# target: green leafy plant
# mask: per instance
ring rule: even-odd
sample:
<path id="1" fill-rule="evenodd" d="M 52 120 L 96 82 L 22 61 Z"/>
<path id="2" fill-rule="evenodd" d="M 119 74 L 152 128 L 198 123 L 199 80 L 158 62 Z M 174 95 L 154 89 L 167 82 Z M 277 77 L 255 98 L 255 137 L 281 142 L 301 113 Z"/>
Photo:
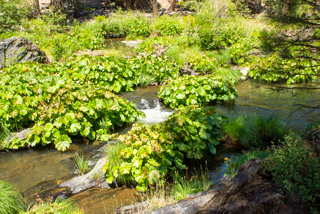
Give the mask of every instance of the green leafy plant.
<path id="1" fill-rule="evenodd" d="M 140 18 L 141 19 L 136 19 L 132 20 L 129 24 L 128 35 L 130 38 L 140 37 L 138 36 L 146 37 L 150 35 L 151 31 L 150 26 L 150 21 L 149 23 L 146 19 Z"/>
<path id="2" fill-rule="evenodd" d="M 84 158 L 84 154 L 82 153 L 76 153 L 75 157 L 74 158 L 74 159 L 76 163 L 76 168 L 77 172 L 81 175 L 83 175 L 88 172 L 89 168 L 89 165 L 88 167 L 89 160 Z"/>
<path id="3" fill-rule="evenodd" d="M 80 135 L 87 138 L 107 141 L 109 137 L 108 131 L 116 126 L 123 126 L 124 124 L 133 122 L 139 118 L 143 113 L 136 110 L 134 104 L 111 93 L 108 87 L 99 84 L 101 82 L 89 82 L 80 84 L 69 76 L 68 72 L 60 72 L 59 67 L 43 65 L 30 64 L 18 64 L 1 72 L 3 78 L 0 81 L 2 85 L 0 99 L 0 115 L 3 120 L 3 124 L 10 130 L 19 130 L 31 127 L 31 132 L 27 134 L 27 139 L 22 141 L 17 138 L 10 142 L 2 143 L 1 148 L 15 149 L 25 146 L 35 146 L 40 143 L 43 145 L 54 143 L 57 149 L 64 151 L 70 146 L 72 136 Z M 100 128 L 101 121 L 104 121 L 104 127 Z"/>
<path id="4" fill-rule="evenodd" d="M 182 28 L 179 19 L 177 18 L 170 17 L 166 15 L 159 17 L 155 22 L 155 29 L 160 35 L 165 36 L 172 36 L 180 34 L 182 32 Z"/>
<path id="5" fill-rule="evenodd" d="M 221 119 L 215 112 L 213 108 L 197 109 L 189 107 L 184 109 L 179 113 L 175 114 L 162 124 L 153 125 L 151 126 L 139 124 L 135 124 L 132 129 L 125 135 L 118 137 L 124 144 L 114 148 L 108 156 L 108 160 L 104 168 L 106 172 L 107 182 L 112 183 L 119 178 L 128 181 L 133 184 L 136 184 L 136 188 L 141 191 L 145 191 L 149 185 L 156 185 L 159 180 L 164 181 L 166 177 L 176 177 L 179 172 L 186 167 L 184 164 L 185 158 L 194 159 L 200 159 L 209 153 L 215 154 L 216 151 L 215 146 L 219 143 L 220 129 L 219 123 Z M 116 159 L 113 162 L 112 158 Z"/>
<path id="6" fill-rule="evenodd" d="M 318 209 L 319 211 L 320 191 L 320 170 L 319 157 L 315 155 L 315 151 L 305 142 L 298 136 L 294 134 L 287 135 L 284 141 L 281 141 L 282 147 L 277 148 L 273 146 L 275 150 L 273 154 L 264 162 L 264 169 L 270 171 L 272 175 L 276 185 L 280 187 L 281 192 L 290 194 L 295 193 L 301 198 L 303 202 L 307 203 L 314 211 Z"/>
<path id="7" fill-rule="evenodd" d="M 5 214 L 14 214 L 20 212 L 24 210 L 24 206 L 21 194 L 10 184 L 8 182 L 1 180 L 0 181 L 0 213 Z"/>
<path id="8" fill-rule="evenodd" d="M 189 63 L 190 65 L 193 69 L 201 74 L 203 74 L 214 73 L 217 69 L 217 63 L 215 59 L 214 58 L 210 58 L 205 55 L 201 55 L 203 56 L 198 56 L 192 59 L 191 60 Z"/>
<path id="9" fill-rule="evenodd" d="M 205 76 L 185 76 L 181 77 L 173 78 L 168 81 L 159 89 L 158 96 L 163 100 L 164 104 L 168 105 L 172 108 L 176 108 L 180 106 L 199 105 L 203 105 L 211 102 L 215 102 L 219 103 L 224 101 L 225 102 L 236 99 L 237 93 L 234 83 L 236 81 L 226 78 L 216 77 L 212 75 L 207 75 Z"/>

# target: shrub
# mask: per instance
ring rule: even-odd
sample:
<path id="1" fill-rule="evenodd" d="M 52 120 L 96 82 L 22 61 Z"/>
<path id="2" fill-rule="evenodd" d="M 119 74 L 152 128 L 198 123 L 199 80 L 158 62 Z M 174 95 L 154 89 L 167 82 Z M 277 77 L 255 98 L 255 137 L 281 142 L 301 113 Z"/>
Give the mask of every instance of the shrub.
<path id="1" fill-rule="evenodd" d="M 137 184 L 136 188 L 141 191 L 145 191 L 149 185 L 154 185 L 160 181 L 164 181 L 166 177 L 172 177 L 177 176 L 177 172 L 179 172 L 186 167 L 184 164 L 185 158 L 196 159 L 202 159 L 209 151 L 214 155 L 216 151 L 215 146 L 219 143 L 220 129 L 219 123 L 221 119 L 215 112 L 213 108 L 195 109 L 189 107 L 181 110 L 181 112 L 171 116 L 164 124 L 160 124 L 149 126 L 147 125 L 135 124 L 130 132 L 118 138 L 123 141 L 124 146 L 111 152 L 109 158 L 115 158 L 115 162 L 111 159 L 108 160 L 105 166 L 107 180 L 110 184 L 119 178 L 124 178 L 131 183 Z"/>
<path id="2" fill-rule="evenodd" d="M 3 214 L 14 214 L 23 211 L 24 207 L 21 194 L 11 185 L 7 182 L 2 180 L 0 180 L 0 213 Z"/>
<path id="3" fill-rule="evenodd" d="M 0 90 L 0 114 L 1 118 L 5 118 L 2 122 L 11 131 L 15 129 L 19 130 L 32 127 L 25 141 L 19 140 L 16 138 L 10 142 L 2 143 L 1 148 L 15 149 L 25 146 L 35 146 L 40 143 L 43 145 L 54 143 L 57 149 L 64 151 L 70 146 L 71 140 L 70 136 L 80 135 L 90 139 L 109 140 L 109 130 L 122 125 L 133 122 L 143 114 L 143 113 L 136 110 L 134 104 L 113 94 L 109 90 L 99 82 L 87 82 L 79 84 L 79 79 L 74 80 L 69 74 L 58 66 L 50 65 L 36 65 L 33 63 L 26 64 L 20 64 L 1 71 L 2 77 L 0 81 L 2 86 Z M 101 128 L 101 120 L 107 125 Z"/>
<path id="4" fill-rule="evenodd" d="M 193 69 L 201 74 L 204 74 L 213 73 L 217 70 L 217 66 L 218 66 L 216 61 L 214 58 L 210 58 L 205 55 L 199 55 L 201 56 L 194 57 L 189 63 Z"/>
<path id="5" fill-rule="evenodd" d="M 166 82 L 159 90 L 158 95 L 163 101 L 165 105 L 168 105 L 172 108 L 176 108 L 180 106 L 200 105 L 204 105 L 211 102 L 215 102 L 219 103 L 224 101 L 225 102 L 236 99 L 237 93 L 236 89 L 234 85 L 234 81 L 228 78 L 216 77 L 212 75 L 207 75 L 205 76 L 185 76 L 181 77 L 173 78 Z"/>
<path id="6" fill-rule="evenodd" d="M 270 154 L 270 152 L 268 150 L 264 151 L 253 150 L 253 151 L 244 152 L 243 154 L 240 154 L 233 156 L 229 159 L 230 158 L 225 158 L 226 167 L 226 171 L 225 175 L 230 175 L 232 179 L 236 174 L 237 174 L 238 170 L 242 164 L 246 163 L 249 160 L 258 157 L 262 159 L 263 159 L 269 156 Z"/>
<path id="7" fill-rule="evenodd" d="M 180 22 L 181 21 L 177 18 L 170 17 L 166 15 L 159 17 L 155 22 L 155 29 L 160 35 L 165 36 L 172 36 L 180 34 L 182 32 L 182 28 Z"/>
<path id="8" fill-rule="evenodd" d="M 280 191 L 290 194 L 295 193 L 301 198 L 303 202 L 307 203 L 313 210 L 320 209 L 320 168 L 319 157 L 315 155 L 315 154 L 312 148 L 298 136 L 294 134 L 289 134 L 281 143 L 282 147 L 277 148 L 273 146 L 275 150 L 273 154 L 264 162 L 264 169 L 270 171 L 272 175 L 276 185 L 280 187 Z"/>
<path id="9" fill-rule="evenodd" d="M 129 26 L 128 32 L 128 36 L 131 38 L 135 38 L 140 36 L 143 37 L 147 37 L 149 36 L 151 32 L 150 25 L 151 23 L 144 19 L 140 18 L 141 19 L 135 19 L 130 22 L 129 23 L 128 28 Z"/>

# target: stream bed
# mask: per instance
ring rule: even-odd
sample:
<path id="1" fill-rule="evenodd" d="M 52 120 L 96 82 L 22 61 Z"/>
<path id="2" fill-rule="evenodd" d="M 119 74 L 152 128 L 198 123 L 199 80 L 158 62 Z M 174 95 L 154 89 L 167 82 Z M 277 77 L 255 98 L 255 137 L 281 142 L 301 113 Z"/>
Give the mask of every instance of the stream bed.
<path id="1" fill-rule="evenodd" d="M 0 179 L 6 180 L 15 185 L 24 195 L 29 203 L 36 198 L 36 193 L 43 197 L 53 196 L 59 184 L 75 176 L 75 164 L 74 157 L 76 153 L 83 152 L 86 158 L 90 158 L 92 167 L 102 154 L 104 149 L 105 142 L 85 143 L 78 139 L 67 152 L 60 152 L 52 147 L 41 147 L 27 149 L 16 152 L 4 152 L 0 153 Z M 233 102 L 225 104 L 219 104 L 215 105 L 217 112 L 229 116 L 236 114 L 277 114 L 287 122 L 296 131 L 302 132 L 309 123 L 318 120 L 319 116 L 319 110 L 306 114 L 310 109 L 304 108 L 297 110 L 297 105 L 320 104 L 320 90 L 307 91 L 299 90 L 287 90 L 277 91 L 270 89 L 272 87 L 250 80 L 237 84 L 238 94 L 238 98 Z M 71 197 L 88 213 L 112 213 L 116 207 L 127 205 L 138 200 L 137 195 L 137 191 L 133 189 L 119 188 L 108 190 L 93 188 Z M 162 105 L 157 96 L 158 86 L 151 86 L 144 88 L 138 88 L 133 92 L 122 93 L 121 96 L 131 101 L 136 103 L 137 108 L 145 112 L 147 118 L 142 118 L 139 122 L 146 124 L 153 124 L 163 121 L 173 113 L 174 111 Z M 223 165 L 224 157 L 229 157 L 233 152 L 221 153 L 208 162 L 211 177 L 215 180 L 219 178 L 223 175 Z"/>

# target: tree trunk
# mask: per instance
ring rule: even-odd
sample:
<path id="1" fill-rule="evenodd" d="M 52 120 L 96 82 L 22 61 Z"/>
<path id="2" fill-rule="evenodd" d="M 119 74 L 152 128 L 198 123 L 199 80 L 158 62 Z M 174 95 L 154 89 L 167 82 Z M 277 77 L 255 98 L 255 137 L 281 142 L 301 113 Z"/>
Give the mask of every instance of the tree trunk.
<path id="1" fill-rule="evenodd" d="M 290 0 L 284 0 L 283 8 L 282 11 L 283 15 L 287 15 L 289 8 L 289 6 Z"/>
<path id="2" fill-rule="evenodd" d="M 81 9 L 80 6 L 80 0 L 73 0 L 72 3 L 73 1 L 74 13 L 74 18 L 79 18 L 80 16 Z"/>
<path id="3" fill-rule="evenodd" d="M 39 2 L 38 0 L 33 0 L 33 17 L 36 18 L 40 16 L 41 14 Z"/>
<path id="4" fill-rule="evenodd" d="M 176 0 L 172 0 L 171 5 L 170 9 L 171 7 L 171 11 L 174 11 L 175 9 Z"/>
<path id="5" fill-rule="evenodd" d="M 158 13 L 157 2 L 157 0 L 152 0 L 153 14 L 154 17 L 157 17 Z"/>

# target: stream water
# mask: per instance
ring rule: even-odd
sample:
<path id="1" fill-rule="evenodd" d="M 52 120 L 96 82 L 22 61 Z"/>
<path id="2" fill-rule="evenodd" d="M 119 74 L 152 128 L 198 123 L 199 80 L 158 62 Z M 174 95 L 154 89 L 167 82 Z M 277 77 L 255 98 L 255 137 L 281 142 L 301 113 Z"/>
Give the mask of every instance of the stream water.
<path id="1" fill-rule="evenodd" d="M 76 140 L 67 152 L 60 152 L 52 147 L 31 148 L 16 152 L 4 152 L 0 153 L 0 179 L 6 180 L 15 185 L 25 196 L 28 202 L 34 201 L 36 192 L 43 197 L 53 196 L 60 192 L 57 188 L 60 183 L 69 179 L 75 176 L 75 164 L 74 157 L 76 153 L 83 152 L 86 158 L 90 158 L 90 163 L 92 167 L 102 154 L 105 142 L 85 143 L 80 140 Z M 307 115 L 309 108 L 302 108 L 297 111 L 297 105 L 320 105 L 320 90 L 287 90 L 277 91 L 273 90 L 268 86 L 249 80 L 239 84 L 237 87 L 238 91 L 238 97 L 235 102 L 225 104 L 215 105 L 217 112 L 229 116 L 235 114 L 278 114 L 282 118 L 288 122 L 291 127 L 297 131 L 303 131 L 308 124 L 319 119 L 319 110 L 313 112 Z M 88 213 L 112 213 L 116 207 L 127 205 L 137 200 L 136 192 L 134 189 L 120 188 L 105 190 L 97 188 L 93 188 L 71 197 Z M 157 96 L 158 86 L 151 86 L 144 88 L 138 88 L 133 92 L 127 92 L 119 95 L 135 103 L 138 109 L 143 110 L 147 118 L 141 118 L 140 123 L 149 124 L 153 124 L 163 121 L 171 115 L 174 111 L 162 105 Z M 221 177 L 223 173 L 223 161 L 225 156 L 230 156 L 232 152 L 222 153 L 209 160 L 209 167 L 212 179 L 217 179 Z M 118 43 L 112 43 L 114 49 L 118 49 Z"/>
<path id="2" fill-rule="evenodd" d="M 92 166 L 101 155 L 105 143 L 91 143 L 75 142 L 67 152 L 60 152 L 51 147 L 39 148 L 32 148 L 17 152 L 4 152 L 0 153 L 0 179 L 6 180 L 15 185 L 25 196 L 29 202 L 35 199 L 35 192 L 44 197 L 54 194 L 59 184 L 75 176 L 75 162 L 73 158 L 77 152 L 83 151 L 85 155 L 90 160 Z M 219 105 L 215 105 L 217 112 L 227 115 L 238 114 L 269 114 L 273 113 L 278 114 L 289 123 L 291 127 L 298 131 L 302 131 L 308 123 L 317 120 L 320 112 L 318 111 L 305 115 L 309 109 L 303 109 L 297 110 L 296 104 L 316 104 L 315 102 L 320 99 L 320 91 L 310 91 L 294 90 L 274 91 L 268 86 L 250 80 L 240 83 L 237 87 L 239 95 L 235 102 Z M 75 201 L 89 213 L 111 213 L 117 206 L 121 206 L 129 204 L 136 199 L 136 191 L 131 189 L 121 188 L 110 190 L 92 189 L 72 197 Z M 144 88 L 138 88 L 133 92 L 127 92 L 119 95 L 129 100 L 136 103 L 137 108 L 145 112 L 147 118 L 142 118 L 139 122 L 147 124 L 152 124 L 160 122 L 166 119 L 174 111 L 163 106 L 159 101 L 157 94 L 158 86 L 151 86 Z M 209 167 L 213 179 L 217 179 L 223 175 L 223 159 L 231 153 L 223 153 L 209 160 Z"/>

